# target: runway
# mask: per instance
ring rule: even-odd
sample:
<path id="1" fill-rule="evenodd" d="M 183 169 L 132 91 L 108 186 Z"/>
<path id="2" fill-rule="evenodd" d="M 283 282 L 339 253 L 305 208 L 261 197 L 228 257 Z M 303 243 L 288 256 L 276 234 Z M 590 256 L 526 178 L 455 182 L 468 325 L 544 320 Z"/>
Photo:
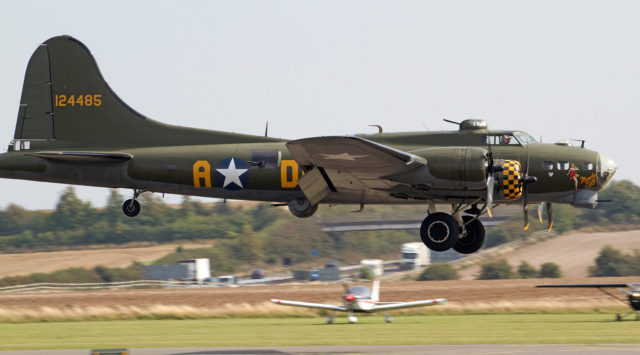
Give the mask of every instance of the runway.
<path id="1" fill-rule="evenodd" d="M 408 345 L 386 346 L 316 346 L 294 347 L 219 347 L 197 348 L 135 348 L 129 349 L 129 355 L 227 355 L 249 354 L 281 355 L 296 354 L 304 355 L 327 354 L 390 354 L 405 355 L 424 354 L 435 355 L 439 354 L 456 355 L 492 355 L 499 354 L 518 355 L 522 354 L 533 355 L 578 353 L 590 353 L 602 355 L 640 354 L 640 343 L 634 344 L 598 344 L 578 345 L 572 344 L 566 345 L 562 344 L 526 345 L 493 345 L 489 344 L 477 345 Z M 83 350 L 37 350 L 15 351 L 0 351 L 0 355 L 87 355 L 90 349 Z"/>

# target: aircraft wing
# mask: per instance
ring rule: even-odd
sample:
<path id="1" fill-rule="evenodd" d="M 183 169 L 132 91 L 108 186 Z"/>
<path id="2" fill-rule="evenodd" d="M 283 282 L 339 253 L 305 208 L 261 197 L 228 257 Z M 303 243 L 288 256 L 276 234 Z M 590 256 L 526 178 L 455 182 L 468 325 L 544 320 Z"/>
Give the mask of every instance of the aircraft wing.
<path id="1" fill-rule="evenodd" d="M 384 311 L 399 309 L 408 308 L 437 305 L 444 304 L 448 301 L 443 298 L 437 298 L 439 299 L 425 300 L 406 302 L 397 302 L 393 303 L 379 304 L 375 306 L 371 309 L 371 312 Z"/>
<path id="2" fill-rule="evenodd" d="M 308 308 L 323 309 L 327 310 L 340 311 L 347 311 L 346 307 L 326 304 L 313 303 L 294 301 L 275 299 L 271 299 L 270 301 L 277 304 L 284 305 L 301 307 Z"/>
<path id="3" fill-rule="evenodd" d="M 601 283 L 597 284 L 558 284 L 540 285 L 536 285 L 536 287 L 540 288 L 563 287 L 572 287 L 576 288 L 585 287 L 599 288 L 612 287 L 628 287 L 632 285 L 633 284 L 621 283 Z"/>
<path id="4" fill-rule="evenodd" d="M 316 204 L 330 192 L 340 191 L 341 193 L 362 195 L 363 191 L 368 189 L 379 190 L 387 190 L 396 185 L 387 181 L 383 177 L 407 173 L 426 165 L 426 160 L 419 156 L 355 136 L 337 137 L 320 137 L 300 139 L 288 142 L 287 147 L 296 161 L 301 165 L 315 167 L 301 178 L 298 184 L 312 204 Z"/>

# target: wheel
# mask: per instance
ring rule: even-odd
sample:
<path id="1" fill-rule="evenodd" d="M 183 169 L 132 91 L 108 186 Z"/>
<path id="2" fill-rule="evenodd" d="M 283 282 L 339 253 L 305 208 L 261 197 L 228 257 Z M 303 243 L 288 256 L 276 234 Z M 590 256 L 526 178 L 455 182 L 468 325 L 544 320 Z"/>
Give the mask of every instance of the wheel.
<path id="1" fill-rule="evenodd" d="M 318 208 L 318 205 L 311 205 L 310 201 L 305 198 L 292 199 L 288 204 L 288 207 L 291 213 L 297 217 L 302 218 L 307 218 L 311 216 L 315 213 Z"/>
<path id="2" fill-rule="evenodd" d="M 391 316 L 385 316 L 385 322 L 387 323 L 391 323 L 393 319 Z"/>
<path id="3" fill-rule="evenodd" d="M 464 223 L 465 221 L 466 234 L 463 238 L 459 238 L 455 245 L 454 244 L 453 249 L 462 254 L 470 254 L 475 252 L 479 250 L 482 246 L 484 242 L 485 238 L 485 229 L 482 223 L 478 220 L 471 216 L 462 216 Z M 471 219 L 472 221 L 467 224 Z"/>
<path id="4" fill-rule="evenodd" d="M 129 217 L 134 217 L 138 215 L 141 209 L 141 207 L 138 201 L 137 200 L 127 199 L 123 204 L 123 213 Z"/>
<path id="5" fill-rule="evenodd" d="M 332 324 L 333 322 L 333 316 L 328 316 L 327 319 L 327 324 Z"/>
<path id="6" fill-rule="evenodd" d="M 457 223 L 451 215 L 441 212 L 437 212 L 431 214 L 425 218 L 421 226 L 420 235 L 423 242 L 429 249 L 436 251 L 446 251 L 455 245 L 458 239 L 459 233 L 459 228 Z"/>

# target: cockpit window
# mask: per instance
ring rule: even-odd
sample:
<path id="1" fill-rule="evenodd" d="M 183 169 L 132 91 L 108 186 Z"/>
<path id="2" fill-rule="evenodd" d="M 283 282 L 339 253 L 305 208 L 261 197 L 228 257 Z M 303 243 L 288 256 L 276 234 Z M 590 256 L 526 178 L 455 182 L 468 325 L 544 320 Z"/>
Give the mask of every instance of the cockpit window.
<path id="1" fill-rule="evenodd" d="M 350 287 L 347 293 L 355 296 L 359 296 L 361 298 L 370 298 L 371 294 L 369 289 L 367 287 L 363 286 L 352 286 L 354 287 Z"/>
<path id="2" fill-rule="evenodd" d="M 542 169 L 545 171 L 552 171 L 554 167 L 554 165 L 552 161 L 543 161 L 542 164 Z"/>
<path id="3" fill-rule="evenodd" d="M 497 135 L 487 135 L 483 136 L 483 144 L 494 145 L 519 145 L 520 143 L 515 138 L 512 134 L 499 134 Z"/>
<path id="4" fill-rule="evenodd" d="M 585 162 L 583 164 L 583 170 L 593 170 L 593 163 Z"/>
<path id="5" fill-rule="evenodd" d="M 516 133 L 516 138 L 523 144 L 527 144 L 536 142 L 536 141 L 533 137 L 528 134 L 524 133 Z"/>

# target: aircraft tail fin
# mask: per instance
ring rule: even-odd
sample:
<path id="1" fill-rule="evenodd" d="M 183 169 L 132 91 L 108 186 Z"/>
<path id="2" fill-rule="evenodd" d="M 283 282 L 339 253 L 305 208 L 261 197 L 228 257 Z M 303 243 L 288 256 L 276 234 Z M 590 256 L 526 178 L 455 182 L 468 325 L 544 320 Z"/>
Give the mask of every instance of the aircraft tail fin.
<path id="1" fill-rule="evenodd" d="M 111 148 L 180 145 L 282 141 L 276 139 L 263 137 L 166 125 L 152 120 L 134 110 L 118 97 L 105 81 L 92 55 L 86 46 L 71 36 L 58 36 L 50 39 L 41 44 L 32 55 L 26 71 L 14 140 L 29 140 L 33 149 L 35 142 L 41 142 L 35 145 L 47 149 L 65 147 L 103 147 Z"/>
<path id="2" fill-rule="evenodd" d="M 380 288 L 380 281 L 376 281 L 378 280 L 374 281 L 373 282 L 372 291 L 371 295 L 371 299 L 376 302 L 380 301 L 379 300 Z"/>

